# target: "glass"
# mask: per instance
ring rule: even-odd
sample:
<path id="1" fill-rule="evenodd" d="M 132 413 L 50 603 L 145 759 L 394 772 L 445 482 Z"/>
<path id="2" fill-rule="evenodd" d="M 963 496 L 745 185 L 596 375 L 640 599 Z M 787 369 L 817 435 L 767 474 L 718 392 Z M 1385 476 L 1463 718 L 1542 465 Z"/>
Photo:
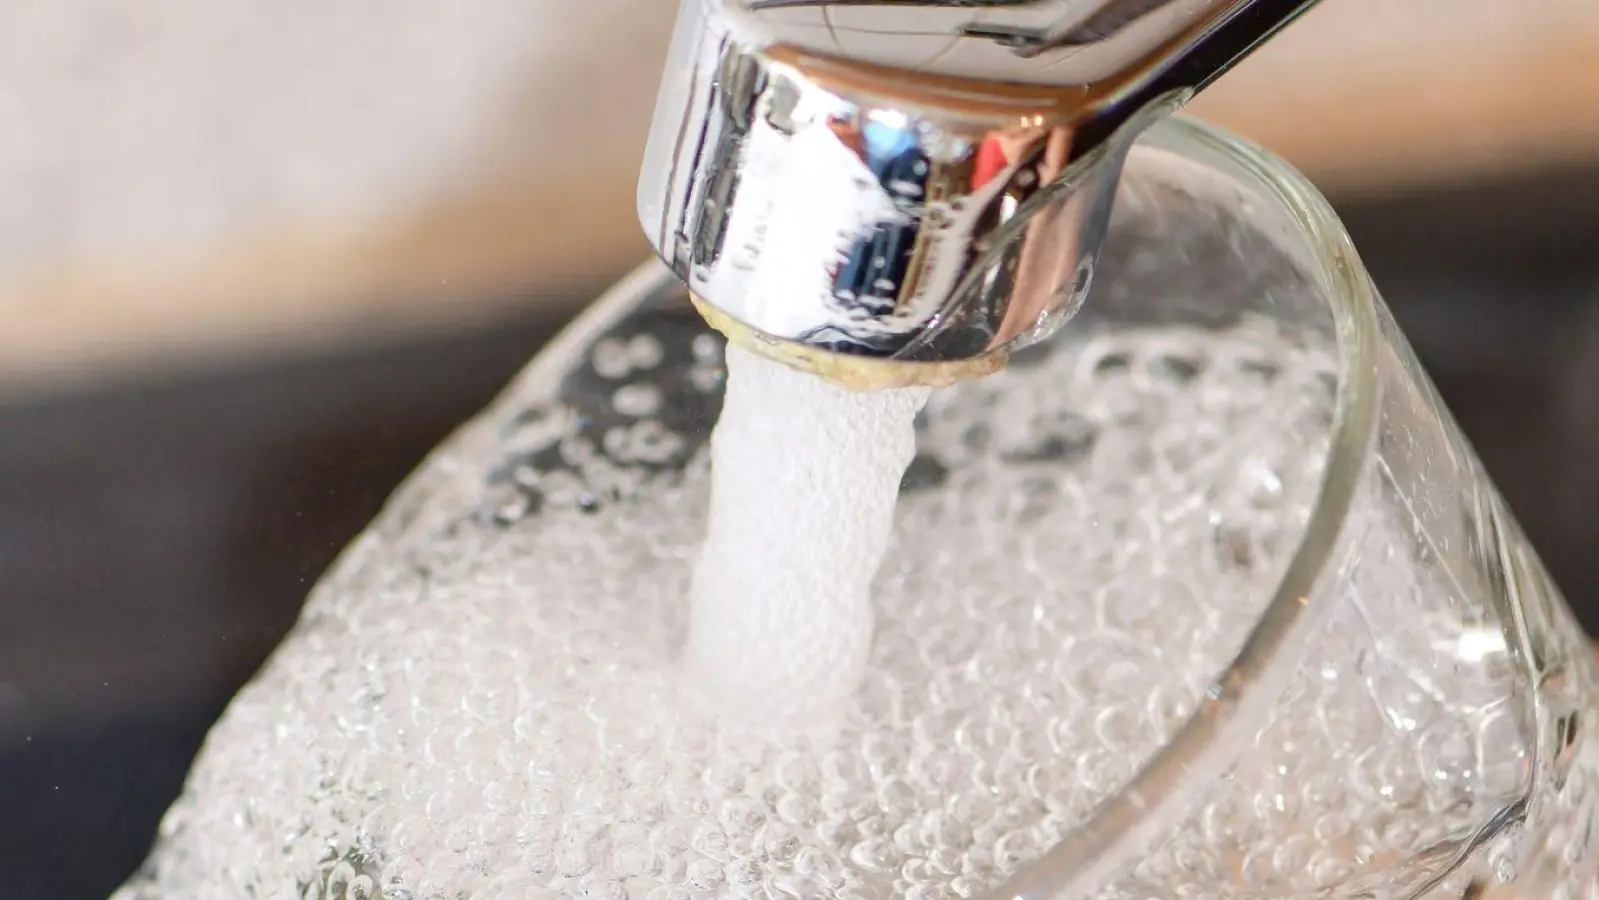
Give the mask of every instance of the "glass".
<path id="1" fill-rule="evenodd" d="M 311 595 L 300 625 L 213 732 L 146 865 L 117 900 L 250 896 L 358 900 L 758 897 L 1589 897 L 1595 892 L 1593 660 L 1585 639 L 1393 324 L 1326 202 L 1277 160 L 1181 118 L 1156 125 L 1132 150 L 1087 303 L 1055 337 L 1018 354 L 1003 373 L 936 392 L 917 424 L 918 456 L 904 477 L 891 556 L 878 576 L 872 669 L 844 717 L 821 731 L 740 723 L 706 710 L 673 668 L 707 497 L 706 445 L 721 404 L 725 342 L 694 314 L 680 285 L 650 264 L 589 310 L 486 412 L 438 451 Z"/>

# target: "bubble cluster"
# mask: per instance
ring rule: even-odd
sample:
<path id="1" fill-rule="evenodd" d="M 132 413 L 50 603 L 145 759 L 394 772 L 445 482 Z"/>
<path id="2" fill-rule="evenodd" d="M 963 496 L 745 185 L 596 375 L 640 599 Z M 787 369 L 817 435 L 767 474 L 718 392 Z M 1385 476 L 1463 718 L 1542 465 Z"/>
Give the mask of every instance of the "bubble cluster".
<path id="1" fill-rule="evenodd" d="M 470 455 L 442 456 L 425 492 L 403 499 L 313 595 L 301 625 L 213 731 L 149 863 L 116 900 L 291 898 L 298 900 L 613 900 L 971 898 L 997 886 L 1081 824 L 1183 725 L 1271 599 L 1316 503 L 1332 420 L 1337 371 L 1327 346 L 1248 318 L 1224 330 L 1149 328 L 1068 336 L 992 378 L 935 393 L 918 420 L 917 458 L 906 474 L 890 549 L 875 586 L 876 632 L 866 676 L 840 720 L 803 729 L 719 717 L 681 673 L 691 571 L 706 523 L 708 422 L 665 428 L 681 468 L 605 436 L 715 394 L 715 346 L 695 339 L 685 384 L 652 399 L 645 383 L 660 360 L 632 338 L 608 338 L 592 361 L 604 409 L 524 408 L 460 439 Z M 1534 754 L 1503 629 L 1427 555 L 1373 473 L 1352 519 L 1349 557 L 1315 602 L 1332 606 L 1270 722 L 1237 763 L 1105 897 L 1403 896 L 1430 887 L 1472 897 L 1470 877 L 1516 881 L 1525 853 L 1490 854 L 1441 882 L 1460 855 L 1513 837 L 1494 818 L 1528 794 Z M 1558 827 L 1543 834 L 1544 856 L 1591 873 L 1593 742 L 1576 719 Z M 430 502 L 451 515 L 418 518 Z"/>

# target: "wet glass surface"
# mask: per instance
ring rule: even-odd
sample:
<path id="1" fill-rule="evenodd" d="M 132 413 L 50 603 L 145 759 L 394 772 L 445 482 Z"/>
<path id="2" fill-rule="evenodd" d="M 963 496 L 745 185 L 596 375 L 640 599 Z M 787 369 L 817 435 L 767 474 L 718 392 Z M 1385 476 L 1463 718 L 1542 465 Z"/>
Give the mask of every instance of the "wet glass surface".
<path id="1" fill-rule="evenodd" d="M 479 332 L 316 358 L 270 361 L 0 410 L 0 811 L 0 895 L 10 900 L 102 899 L 139 861 L 208 724 L 291 623 L 305 591 L 423 454 L 487 401 L 560 324 L 553 316 L 528 315 Z M 1599 629 L 1599 379 L 1599 259 L 1599 171 L 1485 189 L 1340 205 L 1369 267 L 1464 428 L 1591 633 Z"/>

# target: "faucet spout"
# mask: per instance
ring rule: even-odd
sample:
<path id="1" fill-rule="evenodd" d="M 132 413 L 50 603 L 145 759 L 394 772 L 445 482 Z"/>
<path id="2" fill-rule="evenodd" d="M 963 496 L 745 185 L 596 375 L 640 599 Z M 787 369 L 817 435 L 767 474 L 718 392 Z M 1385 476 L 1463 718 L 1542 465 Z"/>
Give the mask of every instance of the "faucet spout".
<path id="1" fill-rule="evenodd" d="M 941 383 L 991 372 L 1014 350 L 1051 333 L 1077 309 L 1088 291 L 1125 151 L 1144 124 L 1177 106 L 1315 1 L 1295 0 L 685 0 L 657 107 L 638 195 L 641 220 L 658 253 L 690 287 L 707 318 L 735 340 L 768 355 L 860 388 Z"/>

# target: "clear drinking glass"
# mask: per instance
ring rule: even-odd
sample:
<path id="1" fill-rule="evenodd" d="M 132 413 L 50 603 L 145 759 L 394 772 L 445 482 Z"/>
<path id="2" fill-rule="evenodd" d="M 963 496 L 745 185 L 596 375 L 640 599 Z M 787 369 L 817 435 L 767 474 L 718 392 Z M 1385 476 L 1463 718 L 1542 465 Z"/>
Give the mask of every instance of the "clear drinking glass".
<path id="1" fill-rule="evenodd" d="M 651 264 L 592 307 L 487 411 L 437 452 L 312 594 L 300 625 L 213 732 L 146 865 L 119 900 L 268 897 L 410 900 L 527 898 L 874 897 L 1595 897 L 1593 660 L 1585 638 L 1398 332 L 1327 203 L 1278 160 L 1204 126 L 1180 119 L 1157 124 L 1132 150 L 1086 305 L 1055 337 L 1018 354 L 1001 374 L 937 391 L 917 424 L 918 454 L 903 483 L 893 548 L 878 579 L 873 667 L 841 720 L 821 731 L 722 721 L 674 670 L 708 485 L 705 445 L 722 402 L 724 346 L 665 270 Z"/>

